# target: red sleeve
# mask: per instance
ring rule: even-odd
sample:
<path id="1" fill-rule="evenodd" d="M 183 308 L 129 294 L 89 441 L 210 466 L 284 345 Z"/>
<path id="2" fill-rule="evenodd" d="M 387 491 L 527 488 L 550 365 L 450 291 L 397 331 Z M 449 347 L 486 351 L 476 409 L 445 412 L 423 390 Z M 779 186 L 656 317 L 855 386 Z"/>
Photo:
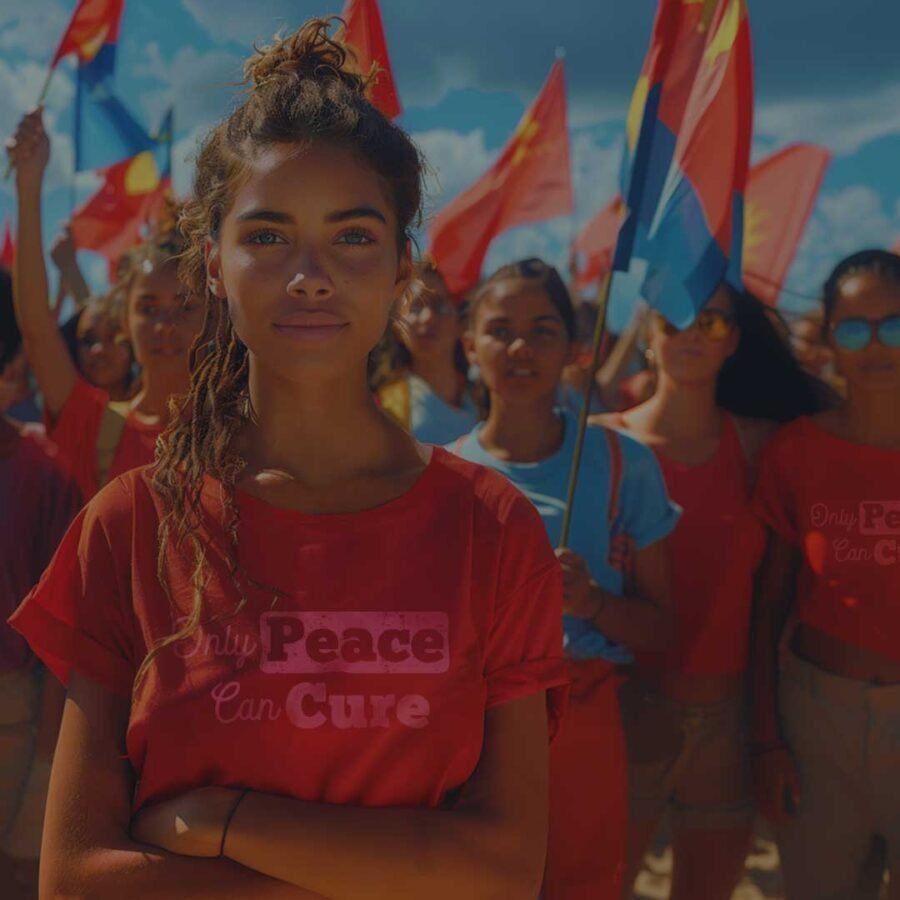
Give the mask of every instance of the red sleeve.
<path id="1" fill-rule="evenodd" d="M 108 402 L 108 394 L 79 377 L 56 419 L 52 423 L 45 413 L 48 434 L 59 450 L 61 459 L 72 474 L 84 498 L 89 500 L 97 491 L 97 442 L 103 414 Z"/>
<path id="2" fill-rule="evenodd" d="M 801 541 L 800 528 L 797 515 L 795 461 L 796 451 L 796 437 L 793 426 L 787 426 L 778 431 L 764 446 L 760 454 L 752 509 L 756 516 L 783 539 L 794 545 L 799 545 Z"/>
<path id="3" fill-rule="evenodd" d="M 537 511 L 525 497 L 520 495 L 513 502 L 502 533 L 498 594 L 488 637 L 485 662 L 488 708 L 541 691 L 547 691 L 551 738 L 557 732 L 568 692 L 569 679 L 562 651 L 562 574 Z"/>
<path id="4" fill-rule="evenodd" d="M 39 582 L 8 621 L 25 637 L 34 652 L 64 685 L 68 685 L 70 671 L 74 670 L 123 697 L 130 698 L 134 676 L 134 630 L 130 599 L 130 566 L 131 528 L 130 497 L 123 479 L 117 479 L 109 485 L 84 508 L 71 525 Z"/>

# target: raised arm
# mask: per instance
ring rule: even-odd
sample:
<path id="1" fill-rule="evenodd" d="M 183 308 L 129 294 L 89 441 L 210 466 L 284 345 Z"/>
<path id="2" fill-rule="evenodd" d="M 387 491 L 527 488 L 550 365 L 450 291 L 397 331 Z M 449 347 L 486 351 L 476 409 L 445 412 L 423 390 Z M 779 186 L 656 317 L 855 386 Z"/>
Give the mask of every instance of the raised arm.
<path id="1" fill-rule="evenodd" d="M 546 698 L 541 692 L 491 708 L 487 713 L 481 758 L 457 805 L 453 809 L 375 808 L 310 803 L 268 794 L 250 793 L 241 801 L 227 831 L 224 854 L 246 866 L 279 879 L 306 886 L 334 900 L 365 897 L 369 900 L 480 900 L 532 900 L 539 892 L 545 857 L 548 811 L 548 752 Z M 189 794 L 141 814 L 135 825 L 138 834 L 153 833 L 171 849 L 190 852 L 192 811 L 200 823 L 207 818 L 201 799 Z M 218 843 L 220 831 L 205 840 Z"/>
<path id="2" fill-rule="evenodd" d="M 43 396 L 46 410 L 54 417 L 59 414 L 75 385 L 78 375 L 59 330 L 55 314 L 50 308 L 48 285 L 42 242 L 41 199 L 43 178 L 50 152 L 50 145 L 42 121 L 42 112 L 40 108 L 23 117 L 13 137 L 7 144 L 10 158 L 16 169 L 16 183 L 18 206 L 18 229 L 14 276 L 14 305 L 27 356 Z"/>
<path id="3" fill-rule="evenodd" d="M 200 859 L 178 856 L 134 842 L 129 836 L 133 775 L 123 752 L 129 705 L 104 688 L 72 673 L 50 783 L 41 853 L 40 900 L 60 897 L 122 900 L 129 897 L 151 898 L 197 898 L 275 900 L 321 900 L 318 895 L 262 875 L 227 859 Z"/>

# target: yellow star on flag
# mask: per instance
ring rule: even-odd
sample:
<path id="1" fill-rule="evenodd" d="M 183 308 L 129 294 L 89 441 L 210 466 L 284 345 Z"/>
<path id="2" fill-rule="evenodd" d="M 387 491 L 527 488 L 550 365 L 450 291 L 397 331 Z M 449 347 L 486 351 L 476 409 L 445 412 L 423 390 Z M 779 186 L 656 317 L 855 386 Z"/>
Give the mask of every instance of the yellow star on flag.
<path id="1" fill-rule="evenodd" d="M 540 125 L 527 114 L 517 129 L 515 136 L 516 149 L 511 163 L 514 167 L 519 165 L 525 158 L 531 150 L 530 146 L 533 142 L 535 137 L 540 131 Z"/>

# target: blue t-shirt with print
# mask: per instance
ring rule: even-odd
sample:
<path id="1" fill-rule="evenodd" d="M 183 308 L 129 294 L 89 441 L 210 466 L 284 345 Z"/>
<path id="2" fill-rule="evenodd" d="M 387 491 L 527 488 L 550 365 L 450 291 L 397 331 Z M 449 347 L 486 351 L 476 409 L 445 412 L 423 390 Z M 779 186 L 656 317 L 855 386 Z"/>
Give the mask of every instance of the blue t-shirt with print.
<path id="1" fill-rule="evenodd" d="M 435 393 L 425 380 L 411 373 L 407 376 L 410 393 L 410 432 L 417 440 L 430 444 L 445 445 L 468 433 L 478 421 L 477 411 L 468 393 L 464 394 L 462 405 L 458 407 L 451 406 Z"/>
<path id="2" fill-rule="evenodd" d="M 630 436 L 617 432 L 614 436 L 622 449 L 622 469 L 618 515 L 610 531 L 608 520 L 611 484 L 610 479 L 611 463 L 609 446 L 605 429 L 590 426 L 586 433 L 569 537 L 569 547 L 584 559 L 593 579 L 603 588 L 618 595 L 624 593 L 624 575 L 610 564 L 610 542 L 619 534 L 628 535 L 636 550 L 644 549 L 672 532 L 680 516 L 680 508 L 669 499 L 662 474 L 652 451 Z M 550 541 L 558 547 L 562 528 L 571 465 L 579 421 L 573 412 L 558 409 L 565 423 L 564 443 L 554 455 L 537 463 L 513 463 L 497 459 L 482 447 L 479 438 L 483 423 L 448 448 L 467 460 L 492 468 L 504 474 L 534 503 L 542 518 Z M 580 659 L 602 657 L 618 663 L 632 662 L 632 655 L 624 647 L 609 640 L 586 620 L 566 615 L 563 619 L 566 652 L 572 657 Z"/>

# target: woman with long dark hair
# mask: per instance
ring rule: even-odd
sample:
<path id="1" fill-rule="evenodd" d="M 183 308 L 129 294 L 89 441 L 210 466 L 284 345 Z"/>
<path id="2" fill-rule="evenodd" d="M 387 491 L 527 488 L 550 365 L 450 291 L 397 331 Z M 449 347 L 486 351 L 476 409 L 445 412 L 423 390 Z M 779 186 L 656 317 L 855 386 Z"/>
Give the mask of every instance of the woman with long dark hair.
<path id="1" fill-rule="evenodd" d="M 674 637 L 663 653 L 639 654 L 634 677 L 626 683 L 621 694 L 630 765 L 629 891 L 661 815 L 668 809 L 673 813 L 673 900 L 728 900 L 742 870 L 752 827 L 744 683 L 747 663 L 752 580 L 762 547 L 762 534 L 749 509 L 757 449 L 774 425 L 816 408 L 813 387 L 794 361 L 778 321 L 754 298 L 722 285 L 688 328 L 680 331 L 659 314 L 651 314 L 648 354 L 656 370 L 656 387 L 651 399 L 624 413 L 596 419 L 625 429 L 654 450 L 673 500 L 683 508 L 683 516 L 670 540 Z"/>

